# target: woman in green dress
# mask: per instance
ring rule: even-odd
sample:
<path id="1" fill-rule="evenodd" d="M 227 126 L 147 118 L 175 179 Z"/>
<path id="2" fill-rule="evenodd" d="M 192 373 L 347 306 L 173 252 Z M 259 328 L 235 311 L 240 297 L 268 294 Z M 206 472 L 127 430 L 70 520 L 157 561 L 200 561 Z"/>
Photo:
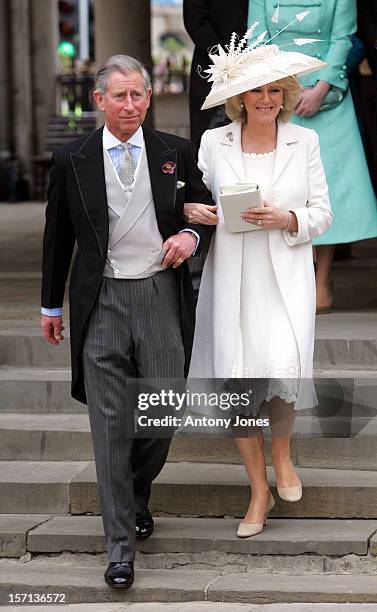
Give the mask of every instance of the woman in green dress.
<path id="1" fill-rule="evenodd" d="M 329 187 L 330 199 L 334 216 L 332 225 L 329 230 L 313 241 L 316 248 L 317 270 L 316 274 L 317 296 L 317 313 L 329 312 L 332 302 L 331 267 L 336 244 L 377 237 L 377 207 L 357 123 L 347 77 L 345 62 L 351 46 L 350 36 L 356 31 L 356 0 L 283 0 L 249 0 L 249 25 L 259 22 L 253 34 L 253 41 L 262 32 L 267 31 L 265 41 L 282 31 L 273 41 L 286 51 L 301 51 L 300 39 L 308 38 L 317 40 L 305 46 L 305 52 L 326 62 L 328 66 L 320 71 L 300 78 L 303 90 L 292 121 L 315 130 L 319 134 L 322 158 Z M 295 14 L 310 11 L 303 21 L 295 20 Z"/>

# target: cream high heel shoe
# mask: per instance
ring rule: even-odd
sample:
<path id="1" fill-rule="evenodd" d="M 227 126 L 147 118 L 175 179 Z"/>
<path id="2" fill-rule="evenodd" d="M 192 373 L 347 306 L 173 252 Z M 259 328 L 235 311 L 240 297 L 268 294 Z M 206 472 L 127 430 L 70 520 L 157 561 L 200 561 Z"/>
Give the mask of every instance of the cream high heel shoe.
<path id="1" fill-rule="evenodd" d="M 275 504 L 274 498 L 270 491 L 270 498 L 267 510 L 265 514 L 264 521 L 263 523 L 249 523 L 242 521 L 239 525 L 237 532 L 237 536 L 241 538 L 251 537 L 260 533 L 263 531 L 263 527 L 267 524 L 267 517 L 269 513 L 273 508 Z"/>
<path id="2" fill-rule="evenodd" d="M 278 496 L 285 501 L 292 502 L 296 502 L 300 500 L 302 496 L 302 485 L 300 481 L 300 484 L 296 486 L 290 487 L 277 487 Z"/>

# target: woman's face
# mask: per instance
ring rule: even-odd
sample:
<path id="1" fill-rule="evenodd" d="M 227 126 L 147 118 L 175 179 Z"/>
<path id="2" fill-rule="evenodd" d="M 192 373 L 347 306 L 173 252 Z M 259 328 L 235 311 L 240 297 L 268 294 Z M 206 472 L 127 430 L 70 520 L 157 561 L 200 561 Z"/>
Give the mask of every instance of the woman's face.
<path id="1" fill-rule="evenodd" d="M 281 109 L 283 102 L 283 88 L 277 84 L 273 82 L 248 91 L 242 94 L 242 97 L 247 113 L 248 122 L 253 123 L 257 123 L 261 125 L 266 125 L 274 122 Z"/>

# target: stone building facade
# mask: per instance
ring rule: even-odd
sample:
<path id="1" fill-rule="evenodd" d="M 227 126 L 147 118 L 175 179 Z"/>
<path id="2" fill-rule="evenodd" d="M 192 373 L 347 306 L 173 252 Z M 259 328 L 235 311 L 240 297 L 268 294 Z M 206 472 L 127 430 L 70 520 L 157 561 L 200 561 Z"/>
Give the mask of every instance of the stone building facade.
<path id="1" fill-rule="evenodd" d="M 58 0 L 0 0 L 0 153 L 1 173 L 4 177 L 4 168 L 11 163 L 16 164 L 18 173 L 22 178 L 25 184 L 31 186 L 33 182 L 33 157 L 44 154 L 46 131 L 49 119 L 56 111 L 56 93 L 58 30 Z M 95 28 L 95 53 L 97 65 L 112 53 L 125 53 L 139 57 L 151 69 L 150 0 L 94 0 Z"/>

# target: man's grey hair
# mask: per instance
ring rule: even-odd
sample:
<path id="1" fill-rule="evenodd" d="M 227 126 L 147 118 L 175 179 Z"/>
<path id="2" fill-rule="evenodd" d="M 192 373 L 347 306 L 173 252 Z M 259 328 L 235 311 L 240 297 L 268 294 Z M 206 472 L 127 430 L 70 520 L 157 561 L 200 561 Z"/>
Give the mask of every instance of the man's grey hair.
<path id="1" fill-rule="evenodd" d="M 99 91 L 101 94 L 105 94 L 107 90 L 109 77 L 113 72 L 120 72 L 126 75 L 130 72 L 138 72 L 143 78 L 146 91 L 151 88 L 151 79 L 149 74 L 141 62 L 130 56 L 118 54 L 110 57 L 104 62 L 97 72 L 95 80 L 95 89 Z"/>

